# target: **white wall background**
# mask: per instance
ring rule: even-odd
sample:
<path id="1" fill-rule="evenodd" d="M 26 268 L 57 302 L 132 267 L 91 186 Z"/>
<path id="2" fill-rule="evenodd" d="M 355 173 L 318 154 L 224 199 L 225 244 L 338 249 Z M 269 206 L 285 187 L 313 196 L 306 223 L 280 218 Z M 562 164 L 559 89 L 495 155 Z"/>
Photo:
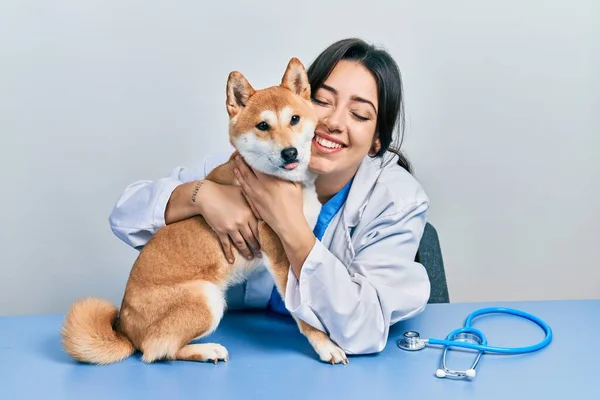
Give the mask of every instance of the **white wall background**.
<path id="1" fill-rule="evenodd" d="M 0 200 L 0 314 L 63 313 L 75 298 L 90 295 L 104 296 L 119 304 L 134 252 L 111 234 L 107 219 L 112 206 L 125 186 L 134 180 L 163 177 L 175 166 L 194 163 L 207 153 L 227 149 L 224 91 L 227 73 L 238 68 L 258 87 L 277 83 L 289 58 L 296 55 L 307 64 L 324 48 L 337 39 L 356 35 L 387 47 L 399 62 L 403 73 L 409 123 L 405 146 L 432 201 L 431 219 L 441 235 L 452 301 L 600 298 L 600 163 L 596 156 L 600 150 L 600 8 L 594 0 L 524 2 L 520 1 L 304 1 L 289 5 L 275 0 L 248 2 L 150 1 L 3 0 L 0 5 L 0 170 L 2 186 Z"/>

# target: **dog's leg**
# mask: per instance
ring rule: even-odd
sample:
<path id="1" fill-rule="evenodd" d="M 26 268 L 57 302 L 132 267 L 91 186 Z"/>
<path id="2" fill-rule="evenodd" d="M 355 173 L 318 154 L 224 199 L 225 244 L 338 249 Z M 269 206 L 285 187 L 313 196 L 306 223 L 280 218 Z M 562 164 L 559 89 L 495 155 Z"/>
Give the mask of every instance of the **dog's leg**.
<path id="1" fill-rule="evenodd" d="M 347 364 L 348 360 L 345 352 L 330 339 L 328 335 L 299 319 L 295 318 L 301 332 L 308 340 L 323 362 L 327 362 L 333 364 Z"/>
<path id="2" fill-rule="evenodd" d="M 165 297 L 171 305 L 159 320 L 155 321 L 148 329 L 141 342 L 142 360 L 147 363 L 162 359 L 173 360 L 218 361 L 228 359 L 227 349 L 217 343 L 187 344 L 192 340 L 201 338 L 213 332 L 218 325 L 223 315 L 225 304 L 222 293 L 216 285 L 206 281 L 191 281 L 177 288 L 166 289 Z"/>
<path id="3" fill-rule="evenodd" d="M 347 364 L 348 360 L 344 351 L 331 340 L 327 334 L 317 329 L 298 318 L 294 317 L 302 334 L 306 337 L 313 348 L 319 356 L 321 361 L 333 364 Z M 285 298 L 285 292 L 289 268 L 287 264 L 278 264 L 270 265 L 273 272 L 278 290 L 283 298 Z"/>
<path id="4" fill-rule="evenodd" d="M 267 256 L 264 260 L 266 266 L 270 271 L 274 278 L 275 284 L 282 298 L 285 298 L 285 293 L 289 271 L 289 263 L 282 246 L 279 240 L 272 230 L 265 224 L 260 224 L 260 234 L 263 250 Z M 302 334 L 306 337 L 322 361 L 334 364 L 347 364 L 348 360 L 345 353 L 340 347 L 333 343 L 327 334 L 294 317 Z"/>

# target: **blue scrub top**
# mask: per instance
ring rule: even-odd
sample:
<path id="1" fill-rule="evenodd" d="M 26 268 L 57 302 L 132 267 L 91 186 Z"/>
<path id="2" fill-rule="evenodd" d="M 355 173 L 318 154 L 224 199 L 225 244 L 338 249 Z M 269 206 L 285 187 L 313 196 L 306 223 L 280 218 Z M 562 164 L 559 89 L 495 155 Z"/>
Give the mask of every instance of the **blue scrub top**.
<path id="1" fill-rule="evenodd" d="M 333 218 L 341 208 L 346 201 L 353 179 L 351 179 L 338 193 L 322 206 L 317 222 L 313 231 L 315 237 L 319 240 L 321 240 L 328 226 Z M 279 314 L 290 315 L 289 311 L 286 308 L 283 300 L 276 287 L 274 287 L 268 304 L 269 309 Z"/>

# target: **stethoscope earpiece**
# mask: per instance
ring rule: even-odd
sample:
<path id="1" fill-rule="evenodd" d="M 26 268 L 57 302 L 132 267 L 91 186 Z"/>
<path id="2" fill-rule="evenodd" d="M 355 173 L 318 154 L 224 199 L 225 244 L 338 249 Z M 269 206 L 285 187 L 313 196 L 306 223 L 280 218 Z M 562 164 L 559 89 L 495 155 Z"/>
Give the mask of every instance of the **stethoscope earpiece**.
<path id="1" fill-rule="evenodd" d="M 473 368 L 471 368 L 464 371 L 464 376 L 468 377 L 470 379 L 474 379 L 476 376 L 476 370 Z M 445 378 L 448 376 L 445 370 L 440 368 L 436 370 L 436 376 L 439 378 Z M 463 377 L 463 373 L 457 373 L 459 374 L 454 373 L 456 377 Z"/>

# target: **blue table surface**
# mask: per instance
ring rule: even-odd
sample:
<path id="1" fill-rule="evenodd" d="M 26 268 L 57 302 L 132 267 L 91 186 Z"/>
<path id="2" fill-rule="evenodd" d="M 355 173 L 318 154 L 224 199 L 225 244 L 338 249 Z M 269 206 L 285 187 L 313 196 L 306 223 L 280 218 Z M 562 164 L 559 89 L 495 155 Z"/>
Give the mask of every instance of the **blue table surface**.
<path id="1" fill-rule="evenodd" d="M 321 363 L 292 320 L 262 312 L 234 313 L 226 315 L 217 331 L 204 341 L 216 341 L 229 348 L 229 363 L 164 362 L 148 365 L 141 362 L 137 353 L 121 363 L 106 366 L 93 366 L 75 363 L 62 350 L 59 333 L 62 315 L 0 317 L 0 399 L 170 399 L 174 398 L 241 399 L 311 399 L 315 398 L 342 399 L 416 398 L 423 399 L 600 399 L 600 381 L 596 374 L 600 352 L 596 339 L 600 329 L 600 300 L 566 301 L 430 304 L 423 314 L 392 327 L 387 346 L 379 355 L 352 356 L 348 365 L 332 365 Z M 471 382 L 435 378 L 442 351 L 434 347 L 415 352 L 405 352 L 395 345 L 405 330 L 418 330 L 422 336 L 443 338 L 452 330 L 462 325 L 467 314 L 478 308 L 488 306 L 507 306 L 533 313 L 549 323 L 555 335 L 550 346 L 536 353 L 515 356 L 499 355 L 484 355 L 479 365 L 477 377 Z M 491 346 L 520 346 L 536 342 L 543 337 L 543 332 L 534 324 L 511 316 L 494 315 L 478 318 L 473 325 L 484 331 Z M 474 354 L 467 351 L 451 351 L 448 358 L 449 368 L 466 369 Z"/>

